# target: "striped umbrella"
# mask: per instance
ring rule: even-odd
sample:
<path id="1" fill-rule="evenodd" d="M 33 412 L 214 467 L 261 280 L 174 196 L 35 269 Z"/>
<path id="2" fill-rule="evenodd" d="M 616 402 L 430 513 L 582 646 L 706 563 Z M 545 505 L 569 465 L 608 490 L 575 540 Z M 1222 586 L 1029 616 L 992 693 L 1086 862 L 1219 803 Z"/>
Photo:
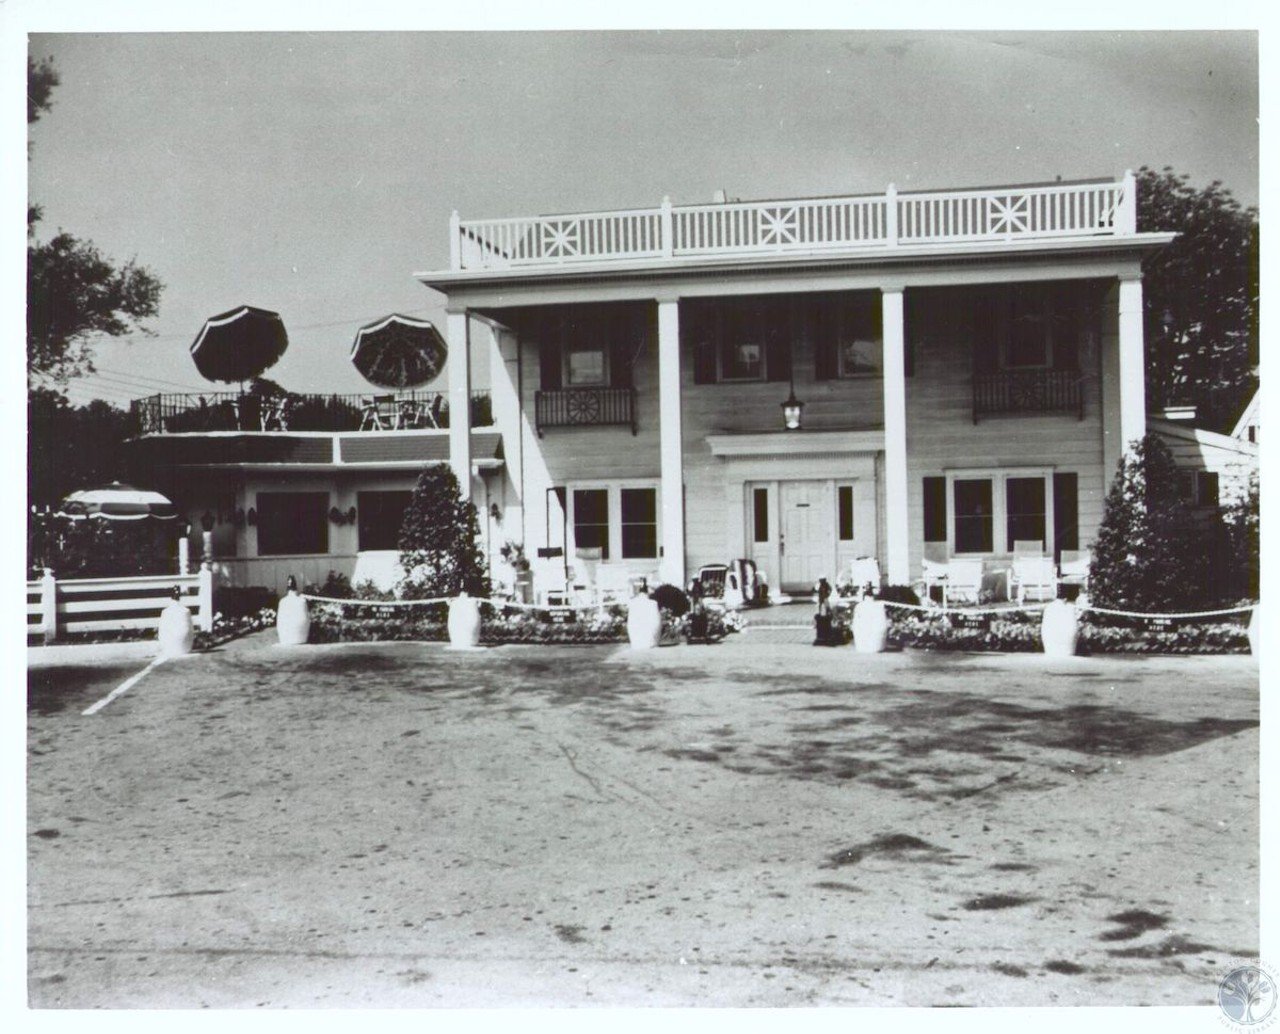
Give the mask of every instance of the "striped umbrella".
<path id="1" fill-rule="evenodd" d="M 75 519 L 96 517 L 112 520 L 136 521 L 150 517 L 162 520 L 174 520 L 178 515 L 174 504 L 163 495 L 157 492 L 138 489 L 132 486 L 118 482 L 113 482 L 108 486 L 74 492 L 63 500 L 59 507 L 58 514 Z"/>
<path id="2" fill-rule="evenodd" d="M 279 313 L 242 304 L 239 308 L 208 318 L 189 350 L 200 374 L 210 380 L 242 383 L 257 377 L 277 362 L 287 348 L 289 338 Z"/>
<path id="3" fill-rule="evenodd" d="M 422 385 L 437 376 L 445 362 L 447 347 L 440 333 L 430 321 L 394 314 L 359 328 L 349 358 L 364 378 L 375 386 L 390 389 L 405 389 Z"/>

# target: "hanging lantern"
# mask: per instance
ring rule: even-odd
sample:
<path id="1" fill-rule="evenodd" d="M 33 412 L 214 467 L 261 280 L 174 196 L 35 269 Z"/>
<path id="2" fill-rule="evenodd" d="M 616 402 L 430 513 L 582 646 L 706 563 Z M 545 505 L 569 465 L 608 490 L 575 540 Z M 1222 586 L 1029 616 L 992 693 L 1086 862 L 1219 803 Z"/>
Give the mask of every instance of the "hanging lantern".
<path id="1" fill-rule="evenodd" d="M 801 428 L 803 403 L 795 397 L 794 386 L 792 385 L 788 399 L 781 403 L 783 412 L 784 426 L 787 430 L 796 430 Z"/>

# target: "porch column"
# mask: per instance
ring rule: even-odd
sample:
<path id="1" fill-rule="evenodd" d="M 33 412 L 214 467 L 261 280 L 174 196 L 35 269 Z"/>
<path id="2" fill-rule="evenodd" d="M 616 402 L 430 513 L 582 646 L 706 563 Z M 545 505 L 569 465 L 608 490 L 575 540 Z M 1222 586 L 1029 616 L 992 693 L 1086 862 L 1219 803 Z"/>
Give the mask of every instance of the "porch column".
<path id="1" fill-rule="evenodd" d="M 909 584 L 909 531 L 907 477 L 905 377 L 904 293 L 902 287 L 882 288 L 883 334 L 883 392 L 885 459 L 885 513 L 887 577 L 890 584 Z"/>
<path id="2" fill-rule="evenodd" d="M 465 309 L 447 312 L 449 412 L 449 445 L 450 465 L 459 483 L 462 498 L 470 501 L 472 494 L 470 423 L 470 400 L 471 390 L 469 322 L 467 313 Z"/>
<path id="3" fill-rule="evenodd" d="M 1146 432 L 1145 373 L 1143 310 L 1143 294 L 1140 273 L 1120 278 L 1118 328 L 1119 346 L 1120 448 L 1127 453 L 1133 441 L 1142 438 Z"/>
<path id="4" fill-rule="evenodd" d="M 663 581 L 683 588 L 685 577 L 685 546 L 684 523 L 678 299 L 657 299 L 658 321 L 660 456 L 661 464 L 662 548 L 659 571 Z"/>

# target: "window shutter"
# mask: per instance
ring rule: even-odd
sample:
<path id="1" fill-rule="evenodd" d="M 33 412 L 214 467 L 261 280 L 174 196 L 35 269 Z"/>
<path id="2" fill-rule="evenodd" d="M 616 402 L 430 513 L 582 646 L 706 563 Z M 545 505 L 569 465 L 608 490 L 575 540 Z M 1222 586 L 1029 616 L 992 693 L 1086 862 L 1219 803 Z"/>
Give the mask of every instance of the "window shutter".
<path id="1" fill-rule="evenodd" d="M 820 381 L 834 379 L 837 375 L 836 333 L 837 328 L 835 306 L 832 297 L 819 297 L 808 311 L 811 315 L 808 322 L 814 350 L 815 379 Z"/>
<path id="2" fill-rule="evenodd" d="M 973 373 L 990 373 L 996 370 L 998 363 L 998 312 L 1000 296 L 991 291 L 982 291 L 972 301 L 973 323 L 972 327 Z"/>
<path id="3" fill-rule="evenodd" d="M 540 386 L 542 390 L 555 390 L 562 387 L 562 361 L 558 321 L 548 319 L 543 321 L 540 329 L 539 354 Z"/>
<path id="4" fill-rule="evenodd" d="M 1079 550 L 1078 501 L 1078 475 L 1073 472 L 1069 473 L 1054 473 L 1053 481 L 1055 561 L 1060 561 L 1062 550 Z"/>
<path id="5" fill-rule="evenodd" d="M 630 318 L 628 312 L 621 312 L 608 321 L 609 341 L 609 363 L 610 385 L 615 388 L 628 388 L 633 386 L 632 362 L 642 343 L 642 332 L 639 326 Z"/>
<path id="6" fill-rule="evenodd" d="M 793 329 L 790 318 L 791 310 L 788 298 L 767 299 L 760 309 L 760 317 L 764 325 L 766 344 L 766 373 L 768 381 L 787 381 L 791 379 L 792 367 L 791 342 Z"/>
<path id="7" fill-rule="evenodd" d="M 947 519 L 946 478 L 937 476 L 923 478 L 923 490 L 924 542 L 947 542 Z"/>
<path id="8" fill-rule="evenodd" d="M 716 384 L 716 367 L 717 315 L 710 303 L 699 301 L 681 302 L 680 336 L 683 348 L 693 350 L 694 384 Z"/>
<path id="9" fill-rule="evenodd" d="M 1053 368 L 1057 370 L 1079 370 L 1080 341 L 1083 327 L 1083 308 L 1086 303 L 1084 291 L 1064 288 L 1052 293 L 1051 327 L 1053 359 Z"/>

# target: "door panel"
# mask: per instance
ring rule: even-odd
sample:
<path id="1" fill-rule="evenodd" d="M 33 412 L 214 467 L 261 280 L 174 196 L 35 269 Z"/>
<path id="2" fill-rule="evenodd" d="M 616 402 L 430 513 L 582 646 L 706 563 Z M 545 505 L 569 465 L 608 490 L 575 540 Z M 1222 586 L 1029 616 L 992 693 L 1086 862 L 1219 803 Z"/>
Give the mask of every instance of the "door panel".
<path id="1" fill-rule="evenodd" d="M 780 568 L 781 588 L 785 591 L 807 591 L 820 577 L 835 578 L 835 504 L 834 483 L 830 481 L 784 481 L 779 484 L 782 533 Z"/>

